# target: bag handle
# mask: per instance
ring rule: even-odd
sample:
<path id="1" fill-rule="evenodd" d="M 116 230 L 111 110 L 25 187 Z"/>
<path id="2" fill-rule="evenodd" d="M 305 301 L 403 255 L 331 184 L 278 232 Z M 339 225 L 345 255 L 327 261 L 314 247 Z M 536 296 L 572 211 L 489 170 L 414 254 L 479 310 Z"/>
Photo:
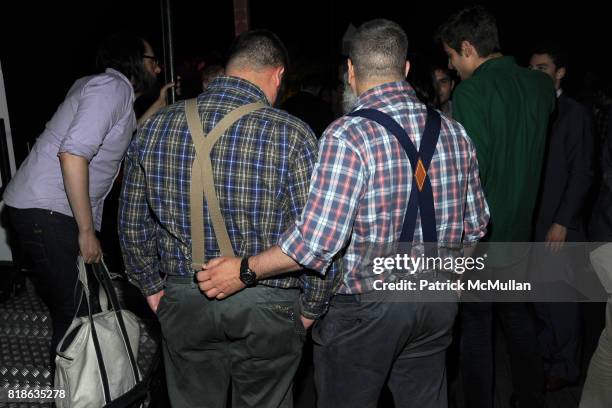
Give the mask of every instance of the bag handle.
<path id="1" fill-rule="evenodd" d="M 196 152 L 192 168 L 192 180 L 190 190 L 190 204 L 192 247 L 192 267 L 196 270 L 200 270 L 205 258 L 204 251 L 203 191 L 206 200 L 214 231 L 222 256 L 235 256 L 227 229 L 220 207 L 213 176 L 213 169 L 210 155 L 215 143 L 232 125 L 243 117 L 254 111 L 265 107 L 264 103 L 253 103 L 241 106 L 233 110 L 222 119 L 218 123 L 209 134 L 205 136 L 197 107 L 197 98 L 185 100 L 185 110 L 189 130 Z"/>
<path id="2" fill-rule="evenodd" d="M 96 358 L 101 377 L 103 388 L 105 403 L 109 403 L 111 400 L 110 390 L 107 373 L 104 362 L 99 341 L 96 330 L 95 323 L 92 314 L 92 305 L 90 297 L 90 292 L 88 284 L 87 271 L 83 258 L 79 255 L 77 259 L 77 263 L 79 274 L 79 280 L 82 284 L 84 294 L 87 302 L 88 310 L 88 317 L 90 322 L 92 338 L 96 355 Z"/>
<path id="3" fill-rule="evenodd" d="M 135 384 L 140 383 L 140 376 L 136 360 L 134 356 L 116 292 L 113 285 L 107 267 L 102 259 L 101 262 L 92 266 L 92 272 L 95 277 L 100 283 L 100 288 L 99 293 L 102 295 L 100 299 L 101 306 L 103 310 L 108 311 L 108 300 L 110 300 L 111 307 L 114 312 L 130 362 L 134 376 Z M 107 404 L 111 402 L 110 388 L 107 374 L 92 312 L 93 309 L 91 301 L 87 275 L 87 268 L 82 257 L 78 255 L 77 263 L 79 274 L 79 280 L 82 284 L 83 292 L 87 301 L 88 311 L 88 317 L 90 322 L 92 338 L 103 387 L 105 402 Z"/>
<path id="4" fill-rule="evenodd" d="M 101 284 L 102 284 L 109 299 L 117 320 L 130 362 L 134 376 L 135 384 L 140 381 L 140 376 L 137 364 L 131 345 L 121 310 L 120 304 L 107 267 L 102 259 L 100 262 L 92 265 L 92 269 L 95 276 L 99 279 Z"/>

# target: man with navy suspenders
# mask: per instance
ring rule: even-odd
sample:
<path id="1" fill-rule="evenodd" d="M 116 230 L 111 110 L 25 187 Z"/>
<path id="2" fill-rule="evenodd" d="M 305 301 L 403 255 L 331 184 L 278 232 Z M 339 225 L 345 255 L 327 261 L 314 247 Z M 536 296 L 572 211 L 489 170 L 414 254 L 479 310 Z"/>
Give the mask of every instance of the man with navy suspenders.
<path id="1" fill-rule="evenodd" d="M 405 80 L 408 71 L 406 34 L 400 26 L 388 20 L 378 19 L 363 24 L 352 39 L 348 63 L 348 80 L 352 93 L 359 96 L 352 112 L 331 124 L 323 134 L 306 204 L 301 216 L 278 240 L 277 245 L 256 256 L 245 258 L 220 258 L 210 261 L 196 275 L 200 288 L 207 296 L 223 299 L 240 290 L 251 291 L 243 276 L 254 272 L 256 280 L 306 267 L 325 275 L 333 263 L 338 267 L 338 282 L 329 293 L 329 310 L 313 329 L 315 377 L 319 407 L 375 407 L 385 384 L 389 386 L 397 407 L 446 407 L 445 351 L 451 340 L 451 330 L 457 310 L 457 294 L 448 292 L 444 301 L 417 302 L 408 295 L 408 301 L 385 301 L 385 296 L 376 296 L 378 284 L 383 277 L 372 266 L 371 254 L 399 242 L 412 245 L 418 257 L 423 254 L 423 243 L 429 243 L 425 255 L 436 255 L 438 248 L 472 246 L 485 234 L 489 212 L 480 184 L 475 149 L 461 126 L 419 102 L 413 89 Z M 305 327 L 313 322 L 304 319 Z"/>

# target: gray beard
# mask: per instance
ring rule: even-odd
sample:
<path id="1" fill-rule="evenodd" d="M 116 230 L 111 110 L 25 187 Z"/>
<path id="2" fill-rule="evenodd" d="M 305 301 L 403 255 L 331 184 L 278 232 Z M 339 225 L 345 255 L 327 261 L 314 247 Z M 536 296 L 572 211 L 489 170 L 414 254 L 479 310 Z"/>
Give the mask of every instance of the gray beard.
<path id="1" fill-rule="evenodd" d="M 345 79 L 344 86 L 342 96 L 342 108 L 343 114 L 349 113 L 355 106 L 357 102 L 358 98 L 353 92 L 350 86 Z"/>

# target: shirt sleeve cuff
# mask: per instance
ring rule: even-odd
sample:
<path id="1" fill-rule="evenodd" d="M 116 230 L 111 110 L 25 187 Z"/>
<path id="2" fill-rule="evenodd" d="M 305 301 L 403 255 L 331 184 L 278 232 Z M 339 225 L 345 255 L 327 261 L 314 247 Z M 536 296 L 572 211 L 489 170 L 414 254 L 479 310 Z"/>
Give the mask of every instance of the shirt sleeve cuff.
<path id="1" fill-rule="evenodd" d="M 566 228 L 570 226 L 572 222 L 572 218 L 571 213 L 563 208 L 561 208 L 557 213 L 553 219 L 553 222 L 562 226 L 566 227 Z"/>
<path id="2" fill-rule="evenodd" d="M 129 276 L 128 279 L 132 284 L 139 288 L 145 297 L 155 294 L 162 290 L 164 286 L 164 281 L 158 273 L 154 276 L 149 276 L 145 284 L 145 280 L 139 280 L 133 277 L 134 276 Z"/>
<path id="3" fill-rule="evenodd" d="M 465 233 L 463 240 L 463 244 L 466 245 L 470 245 L 478 243 L 487 233 L 488 230 L 486 225 L 484 227 L 468 233 Z"/>
<path id="4" fill-rule="evenodd" d="M 278 240 L 277 244 L 285 254 L 293 259 L 299 264 L 305 268 L 314 270 L 322 274 L 327 270 L 332 261 L 319 258 L 307 245 L 306 242 L 298 228 L 295 224 L 282 234 Z"/>
<path id="5" fill-rule="evenodd" d="M 97 149 L 94 147 L 87 146 L 76 143 L 71 140 L 67 139 L 62 142 L 58 151 L 58 155 L 62 153 L 67 153 L 71 154 L 85 158 L 88 162 L 92 160 L 93 156 L 97 153 Z"/>
<path id="6" fill-rule="evenodd" d="M 320 302 L 310 301 L 306 300 L 303 293 L 300 297 L 300 313 L 305 317 L 309 319 L 317 319 L 327 312 L 329 304 L 329 299 L 324 302 Z"/>
<path id="7" fill-rule="evenodd" d="M 463 246 L 472 246 L 478 243 L 481 239 L 481 237 L 477 236 L 473 236 L 471 237 L 465 237 L 463 240 Z"/>

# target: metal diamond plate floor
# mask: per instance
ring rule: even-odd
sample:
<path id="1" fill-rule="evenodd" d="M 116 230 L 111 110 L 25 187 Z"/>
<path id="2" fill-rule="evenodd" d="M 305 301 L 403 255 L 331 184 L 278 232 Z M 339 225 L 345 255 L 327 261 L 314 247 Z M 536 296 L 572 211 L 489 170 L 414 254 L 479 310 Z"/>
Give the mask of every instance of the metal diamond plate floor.
<path id="1" fill-rule="evenodd" d="M 27 280 L 24 289 L 16 295 L 0 303 L 0 392 L 11 390 L 52 390 L 51 374 L 48 366 L 49 356 L 49 345 L 51 337 L 51 325 L 47 308 L 36 294 L 33 285 Z M 148 373 L 159 345 L 159 329 L 141 303 L 145 302 L 139 294 L 134 295 L 133 291 L 125 284 L 116 284 L 118 294 L 123 307 L 133 311 L 142 318 L 141 327 L 141 333 L 138 363 L 143 373 Z M 0 401 L 0 408 L 37 408 L 48 407 L 52 404 L 28 403 L 9 403 Z"/>

